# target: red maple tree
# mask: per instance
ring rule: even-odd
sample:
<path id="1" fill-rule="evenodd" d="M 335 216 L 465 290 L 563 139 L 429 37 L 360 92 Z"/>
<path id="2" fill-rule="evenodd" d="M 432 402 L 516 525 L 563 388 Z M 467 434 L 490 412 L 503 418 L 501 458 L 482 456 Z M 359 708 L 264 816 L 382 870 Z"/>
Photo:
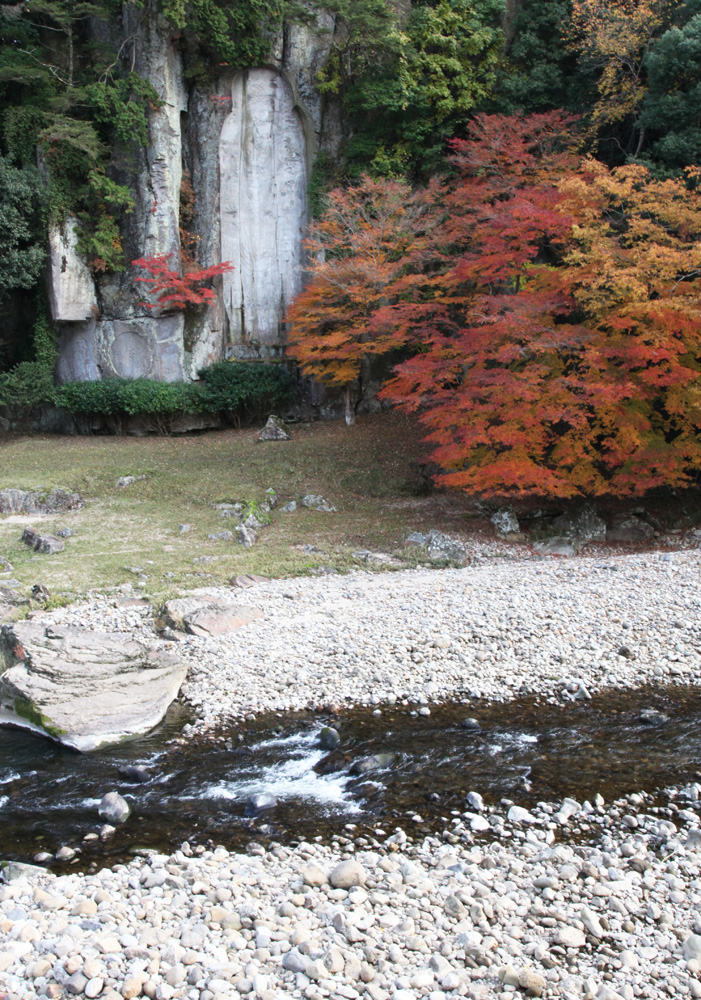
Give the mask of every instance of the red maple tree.
<path id="1" fill-rule="evenodd" d="M 205 283 L 217 276 L 233 270 L 233 265 L 228 261 L 205 268 L 191 267 L 182 271 L 171 268 L 170 263 L 173 253 L 147 258 L 139 258 L 132 261 L 133 266 L 146 270 L 149 276 L 137 276 L 134 281 L 151 285 L 151 293 L 157 296 L 156 302 L 142 303 L 146 308 L 184 310 L 190 307 L 210 304 L 216 300 L 216 292 Z"/>

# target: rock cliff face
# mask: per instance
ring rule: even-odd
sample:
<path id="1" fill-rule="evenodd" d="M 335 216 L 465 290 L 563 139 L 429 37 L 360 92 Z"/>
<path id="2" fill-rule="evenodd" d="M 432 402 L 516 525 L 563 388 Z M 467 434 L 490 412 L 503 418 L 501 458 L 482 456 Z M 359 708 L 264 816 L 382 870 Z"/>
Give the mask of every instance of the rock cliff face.
<path id="1" fill-rule="evenodd" d="M 316 27 L 287 26 L 274 43 L 269 65 L 222 76 L 206 89 L 188 83 L 182 55 L 168 25 L 155 17 L 138 27 L 125 23 L 125 30 L 136 30 L 138 72 L 152 82 L 164 104 L 150 112 L 148 148 L 141 159 L 134 183 L 136 203 L 124 240 L 127 260 L 169 254 L 175 267 L 181 254 L 181 192 L 184 178 L 191 189 L 190 235 L 196 244 L 198 263 L 204 267 L 229 260 L 235 269 L 219 280 L 217 303 L 193 315 L 144 308 L 144 286 L 134 282 L 135 270 L 94 280 L 77 252 L 75 223 L 70 221 L 52 233 L 48 281 L 53 318 L 58 328 L 59 358 L 57 372 L 59 381 L 143 376 L 170 381 L 195 377 L 199 368 L 225 357 L 275 357 L 282 351 L 284 312 L 304 282 L 304 235 L 307 219 L 307 189 L 312 162 L 320 147 L 334 150 L 339 140 L 338 124 L 315 87 L 316 74 L 325 61 L 334 24 L 328 17 Z"/>
<path id="2" fill-rule="evenodd" d="M 296 110 L 291 87 L 282 75 L 268 68 L 242 72 L 233 80 L 231 110 L 225 121 L 220 138 L 220 205 L 222 258 L 235 264 L 236 269 L 224 276 L 223 289 L 225 310 L 234 343 L 277 344 L 285 309 L 301 286 L 303 263 L 302 241 L 306 217 L 307 157 L 302 119 Z"/>

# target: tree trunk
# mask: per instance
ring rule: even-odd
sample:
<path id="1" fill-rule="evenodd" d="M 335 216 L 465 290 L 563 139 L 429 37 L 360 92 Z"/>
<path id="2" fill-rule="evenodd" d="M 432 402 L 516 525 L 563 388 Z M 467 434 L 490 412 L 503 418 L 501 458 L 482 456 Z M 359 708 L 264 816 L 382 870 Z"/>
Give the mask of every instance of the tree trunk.
<path id="1" fill-rule="evenodd" d="M 352 386 L 349 382 L 345 387 L 345 422 L 347 426 L 355 426 L 355 412 L 352 397 Z"/>
<path id="2" fill-rule="evenodd" d="M 506 0 L 506 5 L 504 14 L 503 25 L 505 44 L 505 51 L 508 52 L 515 38 L 516 32 L 516 23 L 519 11 L 519 0 Z"/>

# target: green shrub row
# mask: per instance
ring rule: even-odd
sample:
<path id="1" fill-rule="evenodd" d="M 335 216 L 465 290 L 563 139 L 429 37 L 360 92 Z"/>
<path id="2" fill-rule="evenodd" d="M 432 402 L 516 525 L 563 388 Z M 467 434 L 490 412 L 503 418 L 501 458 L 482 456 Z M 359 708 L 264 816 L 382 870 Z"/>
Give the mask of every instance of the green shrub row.
<path id="1" fill-rule="evenodd" d="M 97 381 L 82 381 L 65 383 L 51 392 L 50 401 L 73 414 L 85 417 L 106 417 L 118 430 L 123 430 L 128 417 L 137 416 L 152 418 L 157 429 L 168 432 L 174 420 L 183 415 L 203 412 L 221 414 L 238 426 L 244 421 L 260 418 L 285 405 L 292 396 L 293 380 L 289 372 L 280 364 L 253 362 L 223 361 L 198 372 L 201 381 L 190 383 L 181 382 L 167 383 L 145 378 L 128 379 L 115 377 Z"/>

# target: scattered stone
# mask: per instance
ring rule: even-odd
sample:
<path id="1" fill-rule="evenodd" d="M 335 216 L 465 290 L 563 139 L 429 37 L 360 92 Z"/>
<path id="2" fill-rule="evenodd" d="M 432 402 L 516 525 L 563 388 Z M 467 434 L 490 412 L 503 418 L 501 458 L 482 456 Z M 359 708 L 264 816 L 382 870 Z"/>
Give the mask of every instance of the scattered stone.
<path id="1" fill-rule="evenodd" d="M 336 512 L 336 508 L 325 500 L 323 496 L 311 494 L 306 494 L 301 501 L 302 505 L 306 508 L 321 512 Z"/>
<path id="2" fill-rule="evenodd" d="M 520 534 L 521 530 L 519 522 L 514 512 L 508 509 L 503 509 L 495 512 L 490 519 L 498 536 L 506 536 Z"/>
<path id="3" fill-rule="evenodd" d="M 131 808 L 125 799 L 115 791 L 104 794 L 98 808 L 98 813 L 101 819 L 105 820 L 111 824 L 121 824 L 125 822 L 131 813 Z"/>
<path id="4" fill-rule="evenodd" d="M 23 530 L 22 541 L 36 551 L 43 554 L 53 554 L 65 550 L 65 542 L 60 538 L 54 535 L 48 534 L 41 534 L 33 528 L 28 527 Z"/>
<path id="5" fill-rule="evenodd" d="M 545 540 L 537 541 L 533 544 L 533 550 L 536 554 L 565 557 L 571 557 L 576 555 L 577 550 L 575 545 L 568 537 L 554 537 Z"/>
<path id="6" fill-rule="evenodd" d="M 461 727 L 467 730 L 474 731 L 480 731 L 482 727 L 477 719 L 473 717 L 467 717 L 461 721 Z"/>
<path id="7" fill-rule="evenodd" d="M 73 536 L 74 532 L 69 528 L 63 528 L 56 532 L 57 537 L 64 539 L 68 538 Z"/>
<path id="8" fill-rule="evenodd" d="M 117 487 L 121 488 L 125 488 L 132 485 L 137 482 L 146 480 L 147 476 L 145 474 L 138 476 L 132 476 L 132 475 L 120 477 L 117 481 Z"/>
<path id="9" fill-rule="evenodd" d="M 231 578 L 230 584 L 245 590 L 260 584 L 268 582 L 269 578 L 256 574 L 243 574 Z"/>
<path id="10" fill-rule="evenodd" d="M 288 513 L 296 511 L 298 506 L 296 501 L 290 501 L 281 507 L 281 512 Z"/>
<path id="11" fill-rule="evenodd" d="M 76 852 L 73 848 L 63 845 L 57 852 L 55 856 L 57 861 L 63 862 L 72 860 L 76 856 Z"/>
<path id="12" fill-rule="evenodd" d="M 263 617 L 263 613 L 260 609 L 251 607 L 230 605 L 225 607 L 204 607 L 185 615 L 183 620 L 186 631 L 191 634 L 201 636 L 215 636 L 229 633 Z"/>
<path id="13" fill-rule="evenodd" d="M 558 929 L 553 939 L 554 944 L 567 948 L 583 948 L 586 944 L 586 938 L 583 932 L 576 927 L 568 926 L 563 926 Z"/>
<path id="14" fill-rule="evenodd" d="M 645 708 L 637 715 L 637 721 L 645 725 L 652 726 L 659 726 L 669 722 L 669 716 L 666 714 L 654 708 Z"/>
<path id="15" fill-rule="evenodd" d="M 405 544 L 408 546 L 425 547 L 427 544 L 427 537 L 425 534 L 418 532 L 413 532 L 405 539 Z"/>
<path id="16" fill-rule="evenodd" d="M 525 967 L 519 974 L 518 981 L 518 985 L 521 989 L 526 991 L 529 996 L 540 997 L 546 987 L 547 983 L 543 976 L 531 969 Z"/>
<path id="17" fill-rule="evenodd" d="M 653 526 L 633 515 L 625 515 L 615 519 L 613 525 L 607 530 L 606 539 L 612 542 L 646 542 L 654 537 L 655 531 Z"/>
<path id="18" fill-rule="evenodd" d="M 555 518 L 552 523 L 552 529 L 556 534 L 577 542 L 579 547 L 596 542 L 603 542 L 606 537 L 606 522 L 598 514 L 592 506 L 587 505 L 576 511 L 563 514 Z"/>
<path id="19" fill-rule="evenodd" d="M 334 750 L 340 745 L 341 739 L 340 735 L 336 729 L 328 726 L 324 726 L 319 733 L 319 744 L 323 749 Z"/>
<path id="20" fill-rule="evenodd" d="M 507 817 L 510 822 L 525 824 L 532 824 L 537 822 L 537 818 L 525 808 L 513 804 L 508 810 Z"/>
<path id="21" fill-rule="evenodd" d="M 315 865 L 312 864 L 305 867 L 302 873 L 304 884 L 311 887 L 317 887 L 329 884 L 329 879 L 325 872 Z"/>
<path id="22" fill-rule="evenodd" d="M 210 540 L 216 540 L 229 541 L 233 542 L 234 538 L 233 532 L 227 530 L 208 534 L 207 538 Z"/>
<path id="23" fill-rule="evenodd" d="M 266 502 L 271 510 L 272 509 L 275 508 L 278 502 L 278 496 L 275 490 L 271 487 L 268 487 L 265 492 Z"/>
<path id="24" fill-rule="evenodd" d="M 39 603 L 47 604 L 50 599 L 50 594 L 47 587 L 42 584 L 36 584 L 32 586 L 31 591 L 33 599 Z"/>
<path id="25" fill-rule="evenodd" d="M 239 524 L 235 529 L 236 541 L 247 548 L 252 547 L 258 540 L 258 534 L 254 529 L 243 524 Z"/>
<path id="26" fill-rule="evenodd" d="M 389 752 L 372 755 L 353 762 L 349 771 L 353 775 L 363 775 L 376 770 L 383 770 L 392 766 L 396 759 L 396 754 Z"/>
<path id="27" fill-rule="evenodd" d="M 144 767 L 140 765 L 126 765 L 117 769 L 120 777 L 130 783 L 137 784 L 148 783 L 151 779 L 151 773 Z"/>
<path id="28" fill-rule="evenodd" d="M 274 415 L 270 415 L 265 426 L 258 436 L 258 440 L 263 442 L 268 441 L 275 441 L 290 440 L 291 436 L 287 430 L 284 422 L 278 417 Z"/>
<path id="29" fill-rule="evenodd" d="M 29 599 L 14 588 L 22 586 L 21 582 L 16 580 L 5 580 L 0 583 L 0 602 L 15 607 L 20 607 L 29 605 Z"/>
<path id="30" fill-rule="evenodd" d="M 252 795 L 246 800 L 245 813 L 248 816 L 255 816 L 274 809 L 277 807 L 277 800 L 274 795 L 265 792 Z"/>
<path id="31" fill-rule="evenodd" d="M 442 561 L 459 565 L 465 565 L 469 560 L 467 551 L 463 542 L 436 530 L 430 530 L 426 536 L 426 551 L 429 558 L 435 561 Z"/>
<path id="32" fill-rule="evenodd" d="M 329 877 L 329 881 L 334 888 L 347 889 L 357 886 L 361 886 L 365 885 L 367 876 L 363 867 L 359 862 L 352 860 L 348 860 L 340 863 L 333 869 Z"/>
<path id="33" fill-rule="evenodd" d="M 683 954 L 686 961 L 694 960 L 701 961 L 701 935 L 693 933 L 684 939 L 683 950 Z"/>
<path id="34" fill-rule="evenodd" d="M 235 604 L 233 600 L 211 597 L 192 597 L 176 598 L 169 601 L 161 608 L 160 616 L 168 627 L 186 631 L 191 634 L 201 636 L 225 634 L 264 617 L 264 613 L 258 608 Z"/>

